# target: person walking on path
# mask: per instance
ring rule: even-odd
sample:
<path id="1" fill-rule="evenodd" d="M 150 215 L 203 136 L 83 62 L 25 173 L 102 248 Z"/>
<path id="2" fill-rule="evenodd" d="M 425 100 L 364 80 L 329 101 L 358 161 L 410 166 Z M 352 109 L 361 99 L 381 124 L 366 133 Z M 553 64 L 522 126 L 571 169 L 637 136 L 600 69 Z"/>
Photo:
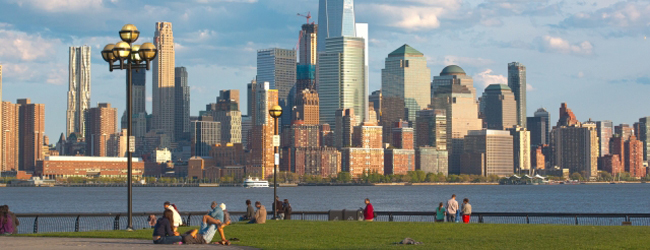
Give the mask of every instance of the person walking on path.
<path id="1" fill-rule="evenodd" d="M 283 206 L 284 219 L 287 220 L 291 220 L 291 216 L 292 210 L 291 204 L 289 203 L 288 199 L 284 199 Z"/>
<path id="2" fill-rule="evenodd" d="M 456 196 L 454 193 L 449 200 L 448 199 L 446 208 L 447 216 L 447 222 L 456 222 L 456 214 L 458 210 L 458 203 L 456 200 Z"/>
<path id="3" fill-rule="evenodd" d="M 163 217 L 158 220 L 153 231 L 153 244 L 172 244 L 177 243 L 182 241 L 182 238 L 179 233 L 173 231 L 172 227 L 173 219 L 173 212 L 170 210 L 164 210 Z"/>
<path id="4" fill-rule="evenodd" d="M 472 208 L 468 198 L 464 198 L 462 208 L 462 221 L 466 224 L 468 224 L 469 223 L 472 211 Z"/>
<path id="5" fill-rule="evenodd" d="M 436 210 L 436 215 L 435 222 L 444 222 L 446 214 L 446 210 L 443 205 L 443 202 L 440 202 L 438 207 Z"/>
<path id="6" fill-rule="evenodd" d="M 369 199 L 367 198 L 366 197 L 365 202 L 366 206 L 363 212 L 365 221 L 373 221 L 375 217 L 374 214 L 375 214 L 373 205 L 371 204 Z"/>

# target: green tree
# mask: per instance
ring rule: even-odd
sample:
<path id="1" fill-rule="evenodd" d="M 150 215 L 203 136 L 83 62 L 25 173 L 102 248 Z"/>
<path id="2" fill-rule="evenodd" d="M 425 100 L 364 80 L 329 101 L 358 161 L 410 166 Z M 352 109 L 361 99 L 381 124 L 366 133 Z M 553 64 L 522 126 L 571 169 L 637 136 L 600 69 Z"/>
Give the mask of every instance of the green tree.
<path id="1" fill-rule="evenodd" d="M 337 182 L 342 183 L 348 183 L 352 180 L 351 175 L 349 172 L 340 172 L 337 177 Z"/>
<path id="2" fill-rule="evenodd" d="M 578 181 L 583 180 L 582 174 L 581 176 L 580 173 L 576 172 L 570 175 L 570 177 L 571 180 L 576 180 Z"/>

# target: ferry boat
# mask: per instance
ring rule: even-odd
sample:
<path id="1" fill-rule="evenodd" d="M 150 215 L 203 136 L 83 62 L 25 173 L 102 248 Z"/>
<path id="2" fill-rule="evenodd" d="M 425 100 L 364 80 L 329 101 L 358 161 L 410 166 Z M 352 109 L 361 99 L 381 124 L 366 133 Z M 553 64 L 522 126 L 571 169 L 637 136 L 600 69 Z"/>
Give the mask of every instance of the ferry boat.
<path id="1" fill-rule="evenodd" d="M 268 188 L 269 186 L 269 185 L 268 181 L 263 180 L 259 180 L 259 178 L 255 177 L 256 178 L 251 178 L 250 176 L 244 180 L 243 186 L 247 188 L 264 188 L 264 187 Z"/>

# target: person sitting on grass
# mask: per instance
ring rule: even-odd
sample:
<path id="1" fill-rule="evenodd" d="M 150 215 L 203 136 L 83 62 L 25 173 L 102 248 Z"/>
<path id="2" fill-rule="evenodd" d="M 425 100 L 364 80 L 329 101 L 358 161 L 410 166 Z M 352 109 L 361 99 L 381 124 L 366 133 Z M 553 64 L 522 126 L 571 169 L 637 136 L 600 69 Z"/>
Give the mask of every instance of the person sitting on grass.
<path id="1" fill-rule="evenodd" d="M 10 235 L 14 232 L 14 228 L 12 218 L 9 213 L 8 208 L 8 206 L 0 206 L 0 235 Z"/>
<path id="2" fill-rule="evenodd" d="M 226 239 L 225 234 L 223 228 L 229 225 L 230 225 L 231 221 L 230 219 L 230 215 L 226 209 L 226 204 L 222 203 L 221 202 L 220 207 L 223 211 L 224 217 L 223 223 L 217 225 L 217 229 L 221 237 L 221 242 L 220 240 L 219 244 L 226 245 L 230 245 L 231 243 Z"/>
<path id="3" fill-rule="evenodd" d="M 246 200 L 246 202 L 247 208 L 246 213 L 240 220 L 240 221 L 244 221 L 246 220 L 251 221 L 249 220 L 253 219 L 255 211 L 252 205 L 251 204 L 251 200 Z"/>
<path id="4" fill-rule="evenodd" d="M 207 214 L 203 216 L 201 225 L 200 229 L 189 230 L 182 235 L 182 239 L 184 243 L 189 244 L 207 244 L 211 242 L 215 234 L 222 223 L 223 219 L 223 212 L 216 201 L 213 201 L 211 205 L 212 210 Z"/>
<path id="5" fill-rule="evenodd" d="M 261 203 L 260 201 L 256 201 L 255 206 L 257 207 L 257 211 L 255 213 L 254 218 L 249 221 L 249 224 L 263 224 L 266 222 L 267 212 L 265 208 Z"/>
<path id="6" fill-rule="evenodd" d="M 182 241 L 182 237 L 178 233 L 173 231 L 172 227 L 173 221 L 173 212 L 170 210 L 165 210 L 163 217 L 158 220 L 153 231 L 153 244 L 171 244 L 178 243 Z"/>

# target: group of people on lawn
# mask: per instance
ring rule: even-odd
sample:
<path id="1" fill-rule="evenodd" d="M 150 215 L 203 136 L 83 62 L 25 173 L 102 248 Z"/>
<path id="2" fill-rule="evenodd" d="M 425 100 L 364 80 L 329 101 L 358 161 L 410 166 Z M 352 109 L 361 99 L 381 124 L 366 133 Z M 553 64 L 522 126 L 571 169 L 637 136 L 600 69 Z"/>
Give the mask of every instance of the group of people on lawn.
<path id="1" fill-rule="evenodd" d="M 462 223 L 468 224 L 470 220 L 472 212 L 472 207 L 470 203 L 468 198 L 464 198 L 459 210 L 459 205 L 456 200 L 456 196 L 454 193 L 447 202 L 445 207 L 441 201 L 436 211 L 436 222 L 445 222 L 445 217 L 448 222 L 458 222 L 462 219 Z"/>

